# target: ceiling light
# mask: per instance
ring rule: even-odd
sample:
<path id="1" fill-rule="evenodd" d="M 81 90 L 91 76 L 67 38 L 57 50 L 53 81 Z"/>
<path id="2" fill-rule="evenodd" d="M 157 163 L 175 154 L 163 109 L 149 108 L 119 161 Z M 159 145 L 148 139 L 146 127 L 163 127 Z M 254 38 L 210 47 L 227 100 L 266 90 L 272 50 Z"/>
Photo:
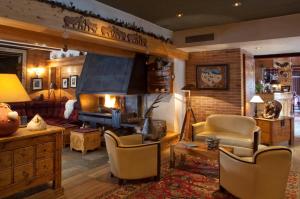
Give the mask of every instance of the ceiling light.
<path id="1" fill-rule="evenodd" d="M 178 13 L 176 16 L 179 18 L 181 18 L 183 15 L 183 13 Z"/>
<path id="2" fill-rule="evenodd" d="M 234 6 L 232 7 L 240 7 L 242 4 L 243 3 L 239 1 L 235 1 L 232 5 Z"/>
<path id="3" fill-rule="evenodd" d="M 263 48 L 259 47 L 255 47 L 256 50 L 261 50 Z"/>

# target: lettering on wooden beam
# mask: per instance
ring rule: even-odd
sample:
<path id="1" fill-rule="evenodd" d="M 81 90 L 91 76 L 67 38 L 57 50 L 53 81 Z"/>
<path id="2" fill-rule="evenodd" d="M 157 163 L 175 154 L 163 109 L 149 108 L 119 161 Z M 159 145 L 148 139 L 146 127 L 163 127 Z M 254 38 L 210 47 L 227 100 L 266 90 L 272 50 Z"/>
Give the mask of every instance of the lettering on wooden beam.
<path id="1" fill-rule="evenodd" d="M 127 42 L 130 43 L 146 47 L 147 45 L 147 39 L 136 33 L 130 34 L 120 30 L 120 29 L 115 26 L 111 25 L 107 26 L 101 26 L 99 30 L 98 27 L 96 23 L 92 23 L 91 20 L 87 19 L 83 16 L 75 17 L 65 16 L 64 19 L 64 23 L 63 28 L 65 28 L 83 32 L 110 39 Z"/>

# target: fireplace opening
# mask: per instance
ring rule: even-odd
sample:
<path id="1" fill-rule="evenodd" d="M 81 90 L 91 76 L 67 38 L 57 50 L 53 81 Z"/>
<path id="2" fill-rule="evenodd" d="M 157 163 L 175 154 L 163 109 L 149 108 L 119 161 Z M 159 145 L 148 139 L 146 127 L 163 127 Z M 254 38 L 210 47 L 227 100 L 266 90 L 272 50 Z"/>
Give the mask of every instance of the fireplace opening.
<path id="1" fill-rule="evenodd" d="M 79 119 L 85 122 L 91 123 L 89 124 L 94 127 L 106 125 L 111 126 L 115 128 L 126 127 L 134 127 L 139 126 L 142 121 L 142 104 L 143 97 L 139 95 L 117 95 L 105 94 L 101 95 L 89 94 L 81 94 L 79 98 L 81 105 L 81 110 L 79 113 Z"/>

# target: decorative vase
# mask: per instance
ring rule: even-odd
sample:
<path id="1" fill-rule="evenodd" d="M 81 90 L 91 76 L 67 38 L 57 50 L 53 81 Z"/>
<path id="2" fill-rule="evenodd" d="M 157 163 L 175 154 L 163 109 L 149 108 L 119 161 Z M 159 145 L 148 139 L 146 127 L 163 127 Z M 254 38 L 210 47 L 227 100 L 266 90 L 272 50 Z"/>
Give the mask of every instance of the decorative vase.
<path id="1" fill-rule="evenodd" d="M 5 136 L 7 136 L 15 132 L 16 132 L 19 127 L 19 118 L 17 112 L 12 111 L 9 106 L 9 105 L 2 103 L 0 103 L 0 137 Z"/>

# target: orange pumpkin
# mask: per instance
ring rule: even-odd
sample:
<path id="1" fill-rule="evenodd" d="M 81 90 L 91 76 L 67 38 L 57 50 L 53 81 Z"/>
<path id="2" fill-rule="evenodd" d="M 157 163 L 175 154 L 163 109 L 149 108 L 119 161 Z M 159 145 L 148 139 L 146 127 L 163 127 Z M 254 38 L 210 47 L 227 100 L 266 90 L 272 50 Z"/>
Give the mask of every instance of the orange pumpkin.
<path id="1" fill-rule="evenodd" d="M 0 103 L 0 136 L 7 136 L 17 131 L 17 130 L 19 126 L 19 117 L 18 117 L 15 119 L 9 119 L 8 114 L 12 112 L 12 111 L 7 104 Z"/>

